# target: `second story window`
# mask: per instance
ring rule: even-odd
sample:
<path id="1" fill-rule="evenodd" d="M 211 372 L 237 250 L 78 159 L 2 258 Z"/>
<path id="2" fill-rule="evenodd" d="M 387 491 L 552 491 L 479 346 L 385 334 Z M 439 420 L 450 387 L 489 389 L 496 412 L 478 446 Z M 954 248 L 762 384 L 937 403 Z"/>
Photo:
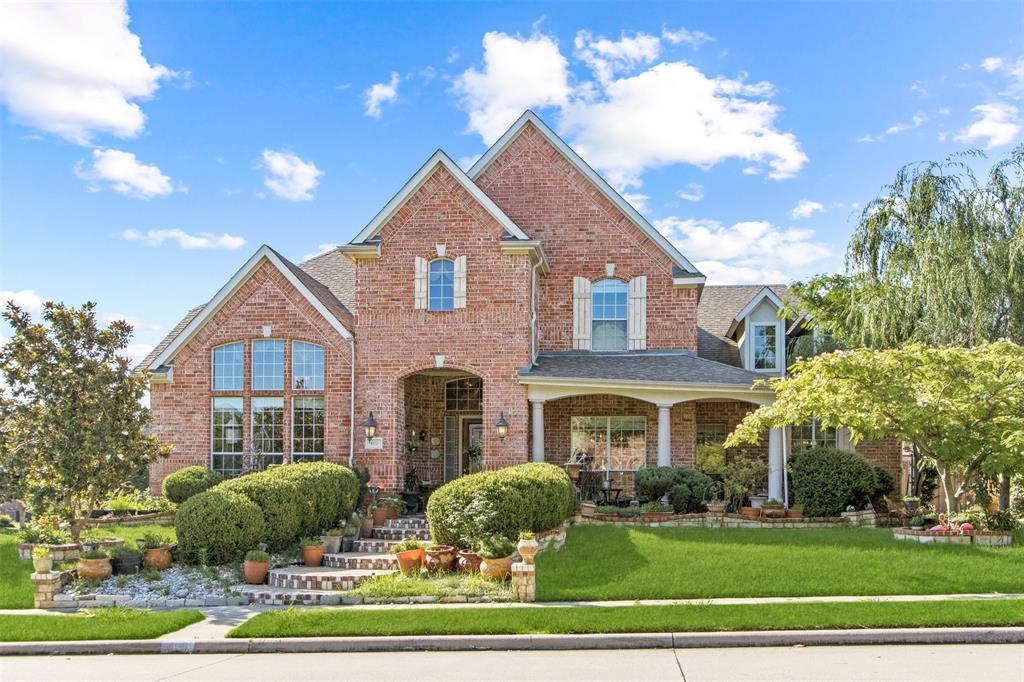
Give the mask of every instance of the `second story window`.
<path id="1" fill-rule="evenodd" d="M 753 366 L 755 370 L 779 370 L 778 364 L 777 341 L 777 324 L 753 324 Z"/>
<path id="2" fill-rule="evenodd" d="M 628 290 L 626 283 L 616 279 L 605 279 L 594 284 L 592 291 L 592 350 L 627 350 Z"/>
<path id="3" fill-rule="evenodd" d="M 435 311 L 449 311 L 454 309 L 454 262 L 446 259 L 437 259 L 429 262 L 428 283 L 428 309 Z"/>
<path id="4" fill-rule="evenodd" d="M 324 390 L 324 347 L 306 342 L 295 341 L 292 348 L 293 362 L 292 377 L 294 390 Z"/>
<path id="5" fill-rule="evenodd" d="M 284 383 L 284 340 L 257 339 L 252 342 L 252 389 L 256 391 L 266 390 L 283 391 Z"/>
<path id="6" fill-rule="evenodd" d="M 213 351 L 213 389 L 217 391 L 226 391 L 230 390 L 239 391 L 243 389 L 244 377 L 244 358 L 245 352 L 243 343 L 233 343 L 217 347 Z"/>

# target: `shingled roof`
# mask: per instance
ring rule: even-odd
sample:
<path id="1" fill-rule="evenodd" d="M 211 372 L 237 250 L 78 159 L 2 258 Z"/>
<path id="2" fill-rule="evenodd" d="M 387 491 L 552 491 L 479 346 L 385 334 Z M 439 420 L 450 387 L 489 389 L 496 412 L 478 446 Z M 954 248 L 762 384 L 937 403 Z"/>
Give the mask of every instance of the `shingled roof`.
<path id="1" fill-rule="evenodd" d="M 692 383 L 730 385 L 746 388 L 764 377 L 754 372 L 699 357 L 688 350 L 663 350 L 659 351 L 602 352 L 584 351 L 540 352 L 535 364 L 518 372 L 521 378 L 540 377 L 618 381 L 641 381 L 656 384 L 665 382 L 687 384 Z"/>
<path id="2" fill-rule="evenodd" d="M 698 355 L 714 361 L 738 367 L 742 366 L 738 345 L 726 336 L 737 314 L 766 286 L 784 300 L 789 289 L 787 285 L 773 284 L 768 285 L 758 284 L 756 285 L 728 285 L 704 287 L 698 309 Z"/>

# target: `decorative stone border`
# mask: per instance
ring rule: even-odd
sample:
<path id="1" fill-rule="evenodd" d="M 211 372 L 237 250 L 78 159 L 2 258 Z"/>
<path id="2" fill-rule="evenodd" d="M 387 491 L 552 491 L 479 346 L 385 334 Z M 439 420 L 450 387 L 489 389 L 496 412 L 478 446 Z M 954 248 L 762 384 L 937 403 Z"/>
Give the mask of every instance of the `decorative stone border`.
<path id="1" fill-rule="evenodd" d="M 921 544 L 975 544 L 985 546 L 1005 547 L 1012 545 L 1012 531 L 970 531 L 966 533 L 951 531 L 943 532 L 927 530 L 915 530 L 910 528 L 894 527 L 892 531 L 895 539 L 917 542 Z"/>
<path id="2" fill-rule="evenodd" d="M 691 514 L 656 514 L 663 520 L 653 520 L 641 515 L 633 517 L 621 517 L 617 515 L 598 514 L 577 517 L 576 522 L 582 524 L 657 527 L 766 528 L 824 528 L 847 527 L 851 525 L 847 518 L 837 517 L 816 518 L 810 517 L 788 518 L 748 518 L 741 514 L 704 512 Z"/>
<path id="3" fill-rule="evenodd" d="M 45 545 L 39 545 L 48 548 L 49 557 L 55 561 L 78 560 L 81 548 L 79 544 Z M 37 545 L 32 543 L 18 543 L 17 547 L 19 558 L 25 560 L 31 560 L 33 550 Z"/>
<path id="4" fill-rule="evenodd" d="M 176 514 L 175 510 L 166 511 L 156 512 L 126 516 L 108 516 L 104 517 L 87 519 L 83 522 L 85 527 L 93 527 L 107 525 L 132 526 L 147 525 L 151 524 L 160 525 L 172 525 Z"/>

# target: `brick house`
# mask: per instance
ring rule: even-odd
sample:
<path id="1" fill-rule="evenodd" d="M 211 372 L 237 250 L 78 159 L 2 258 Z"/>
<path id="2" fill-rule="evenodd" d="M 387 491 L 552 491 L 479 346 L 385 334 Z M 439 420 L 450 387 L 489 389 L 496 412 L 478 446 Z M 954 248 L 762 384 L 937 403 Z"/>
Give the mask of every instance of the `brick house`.
<path id="1" fill-rule="evenodd" d="M 268 246 L 261 247 L 207 304 L 192 309 L 140 365 L 152 373 L 153 433 L 175 446 L 169 459 L 151 467 L 151 485 L 156 492 L 167 473 L 188 465 L 207 465 L 231 475 L 241 473 L 254 453 L 269 462 L 321 459 L 369 467 L 373 481 L 383 489 L 400 490 L 411 470 L 423 484 L 436 485 L 478 468 L 496 468 L 533 460 L 560 464 L 585 454 L 593 475 L 610 487 L 629 489 L 634 469 L 655 465 L 694 465 L 698 443 L 719 443 L 748 410 L 773 398 L 753 381 L 785 371 L 787 342 L 803 330 L 778 317 L 785 286 L 715 286 L 535 115 L 527 111 L 466 173 L 438 150 L 349 244 L 296 266 Z M 769 432 L 758 449 L 770 463 L 766 494 L 781 499 L 786 454 L 815 442 L 851 446 L 843 429 L 826 431 L 813 424 Z M 899 450 L 895 442 L 858 445 L 867 456 L 897 475 Z M 371 438 L 365 424 L 376 424 Z"/>

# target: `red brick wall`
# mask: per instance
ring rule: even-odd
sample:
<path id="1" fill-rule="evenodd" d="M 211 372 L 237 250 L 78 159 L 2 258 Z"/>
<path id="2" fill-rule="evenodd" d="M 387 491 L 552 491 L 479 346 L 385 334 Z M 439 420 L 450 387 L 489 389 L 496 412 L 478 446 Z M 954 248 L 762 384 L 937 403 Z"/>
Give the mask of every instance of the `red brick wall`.
<path id="1" fill-rule="evenodd" d="M 169 473 L 189 465 L 210 466 L 211 445 L 212 349 L 222 343 L 245 342 L 245 378 L 243 391 L 217 391 L 216 397 L 244 397 L 244 442 L 247 448 L 250 436 L 251 396 L 285 396 L 284 427 L 286 456 L 291 452 L 291 340 L 300 340 L 322 345 L 325 350 L 325 391 L 296 391 L 293 395 L 323 395 L 325 403 L 325 459 L 346 464 L 349 450 L 350 366 L 350 345 L 292 286 L 273 266 L 265 262 L 200 331 L 174 358 L 173 383 L 154 383 L 151 389 L 151 408 L 153 416 L 153 433 L 165 443 L 174 446 L 171 456 L 150 467 L 150 485 L 153 492 L 159 494 L 162 480 Z M 262 325 L 272 325 L 271 339 L 285 339 L 285 390 L 281 392 L 252 392 L 251 387 L 252 355 L 251 340 L 263 338 Z"/>
<path id="2" fill-rule="evenodd" d="M 695 403 L 697 424 L 712 423 L 724 423 L 727 435 L 733 431 L 746 414 L 756 408 L 755 404 L 737 401 L 702 401 Z M 757 443 L 745 446 L 743 450 L 749 453 L 762 455 L 767 462 L 768 450 L 768 444 L 767 433 Z"/>
<path id="3" fill-rule="evenodd" d="M 540 350 L 572 350 L 572 278 L 579 275 L 596 281 L 605 277 L 605 263 L 615 263 L 615 277 L 627 280 L 639 275 L 647 275 L 647 348 L 685 348 L 696 350 L 697 290 L 676 288 L 672 284 L 672 263 L 669 257 L 567 161 L 533 126 L 529 124 L 477 179 L 477 183 L 496 204 L 532 238 L 540 240 L 551 267 L 551 274 L 539 278 L 538 333 Z"/>
<path id="4" fill-rule="evenodd" d="M 888 471 L 893 477 L 898 487 L 901 479 L 901 447 L 899 442 L 893 438 L 874 441 L 863 441 L 855 446 L 856 451 L 864 456 L 876 465 Z"/>
<path id="5" fill-rule="evenodd" d="M 386 490 L 400 487 L 404 473 L 403 453 L 407 430 L 405 394 L 401 378 L 435 366 L 434 355 L 445 355 L 445 365 L 483 378 L 484 467 L 496 468 L 527 461 L 527 404 L 524 387 L 517 382 L 517 371 L 530 363 L 530 334 L 529 313 L 531 266 L 528 257 L 500 253 L 501 227 L 445 169 L 439 169 L 381 229 L 381 259 L 359 261 L 356 278 L 356 306 L 357 422 L 373 410 L 384 449 L 367 451 L 363 438 L 357 439 L 356 462 L 370 467 L 373 480 Z M 436 244 L 446 244 L 447 257 L 467 256 L 467 308 L 444 312 L 414 309 L 414 257 L 436 258 Z M 503 409 L 511 425 L 507 438 L 499 440 L 492 426 Z"/>

